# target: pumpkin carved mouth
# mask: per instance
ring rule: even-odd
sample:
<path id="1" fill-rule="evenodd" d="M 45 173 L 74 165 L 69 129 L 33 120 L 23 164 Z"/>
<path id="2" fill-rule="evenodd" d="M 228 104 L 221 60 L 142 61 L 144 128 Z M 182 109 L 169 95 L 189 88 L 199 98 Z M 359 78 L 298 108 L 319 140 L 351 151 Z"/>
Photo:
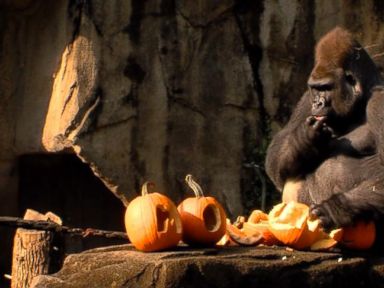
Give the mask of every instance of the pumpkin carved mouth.
<path id="1" fill-rule="evenodd" d="M 176 229 L 176 233 L 182 233 L 182 225 L 180 220 L 172 215 L 172 211 L 168 211 L 165 206 L 159 205 L 157 206 L 156 207 L 156 212 L 157 232 L 160 233 L 164 233 L 168 231 L 169 227 L 173 226 L 174 225 Z"/>
<path id="2" fill-rule="evenodd" d="M 218 208 L 211 204 L 207 205 L 209 206 L 206 206 L 203 212 L 204 225 L 209 232 L 215 232 L 220 228 L 221 224 L 220 216 L 220 212 L 218 209 Z"/>

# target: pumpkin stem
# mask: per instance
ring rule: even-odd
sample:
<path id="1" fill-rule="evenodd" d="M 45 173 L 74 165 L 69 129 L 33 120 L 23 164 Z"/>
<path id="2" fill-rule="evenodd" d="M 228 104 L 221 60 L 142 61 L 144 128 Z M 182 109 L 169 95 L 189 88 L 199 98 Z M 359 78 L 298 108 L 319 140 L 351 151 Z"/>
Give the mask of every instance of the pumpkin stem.
<path id="1" fill-rule="evenodd" d="M 193 191 L 194 193 L 197 198 L 204 197 L 203 191 L 201 187 L 198 183 L 194 181 L 191 174 L 188 174 L 185 178 L 185 180 L 188 185 Z"/>
<path id="2" fill-rule="evenodd" d="M 153 190 L 153 189 L 155 186 L 156 185 L 152 182 L 148 181 L 146 182 L 142 185 L 142 187 L 141 192 L 142 196 L 148 195 L 149 191 L 149 190 Z"/>

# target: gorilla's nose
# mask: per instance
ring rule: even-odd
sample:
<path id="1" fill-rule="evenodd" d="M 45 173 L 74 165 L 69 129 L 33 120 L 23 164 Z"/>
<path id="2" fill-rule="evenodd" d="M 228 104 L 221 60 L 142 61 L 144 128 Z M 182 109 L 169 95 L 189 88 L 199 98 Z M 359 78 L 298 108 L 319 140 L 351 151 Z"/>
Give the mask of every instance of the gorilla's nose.
<path id="1" fill-rule="evenodd" d="M 312 104 L 312 115 L 320 115 L 323 113 L 321 113 L 324 109 L 326 106 L 326 98 L 322 95 L 317 95 L 314 100 Z M 320 92 L 319 94 L 321 94 Z M 316 113 L 317 112 L 319 113 Z"/>

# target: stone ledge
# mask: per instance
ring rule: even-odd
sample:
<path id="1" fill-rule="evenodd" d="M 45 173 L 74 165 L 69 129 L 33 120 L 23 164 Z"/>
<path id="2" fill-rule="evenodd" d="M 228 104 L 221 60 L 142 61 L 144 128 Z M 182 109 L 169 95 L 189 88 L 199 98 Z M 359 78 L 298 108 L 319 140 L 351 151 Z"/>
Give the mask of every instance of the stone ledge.
<path id="1" fill-rule="evenodd" d="M 172 251 L 152 253 L 144 253 L 137 251 L 130 245 L 120 245 L 94 249 L 78 254 L 69 255 L 66 259 L 62 269 L 56 274 L 36 277 L 33 282 L 32 287 L 178 287 L 315 287 L 384 287 L 384 258 L 376 258 L 345 254 L 289 251 L 282 247 L 231 247 L 207 249 L 193 249 L 186 247 L 180 247 L 176 250 Z"/>

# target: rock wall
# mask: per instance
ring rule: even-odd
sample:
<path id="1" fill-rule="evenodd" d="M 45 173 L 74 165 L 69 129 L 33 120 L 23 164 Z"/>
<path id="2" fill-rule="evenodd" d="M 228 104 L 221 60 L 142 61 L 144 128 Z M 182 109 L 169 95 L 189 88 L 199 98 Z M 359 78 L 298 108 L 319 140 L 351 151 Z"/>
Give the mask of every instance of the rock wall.
<path id="1" fill-rule="evenodd" d="M 306 79 L 312 65 L 314 44 L 320 36 L 336 25 L 343 25 L 351 29 L 380 64 L 383 60 L 383 11 L 381 1 L 306 1 L 302 0 L 234 1 L 114 0 L 109 1 L 95 0 L 22 1 L 0 1 L 0 132 L 0 198 L 10 203 L 5 214 L 17 207 L 17 173 L 13 173 L 16 159 L 19 155 L 38 152 L 74 152 L 93 169 L 115 195 L 126 202 L 137 194 L 140 184 L 149 179 L 158 184 L 158 189 L 170 195 L 176 202 L 190 193 L 185 187 L 183 179 L 187 173 L 193 173 L 207 193 L 217 196 L 231 215 L 238 215 L 248 209 L 260 206 L 260 192 L 267 184 L 262 167 L 267 140 L 287 121 L 292 108 L 306 88 Z"/>

